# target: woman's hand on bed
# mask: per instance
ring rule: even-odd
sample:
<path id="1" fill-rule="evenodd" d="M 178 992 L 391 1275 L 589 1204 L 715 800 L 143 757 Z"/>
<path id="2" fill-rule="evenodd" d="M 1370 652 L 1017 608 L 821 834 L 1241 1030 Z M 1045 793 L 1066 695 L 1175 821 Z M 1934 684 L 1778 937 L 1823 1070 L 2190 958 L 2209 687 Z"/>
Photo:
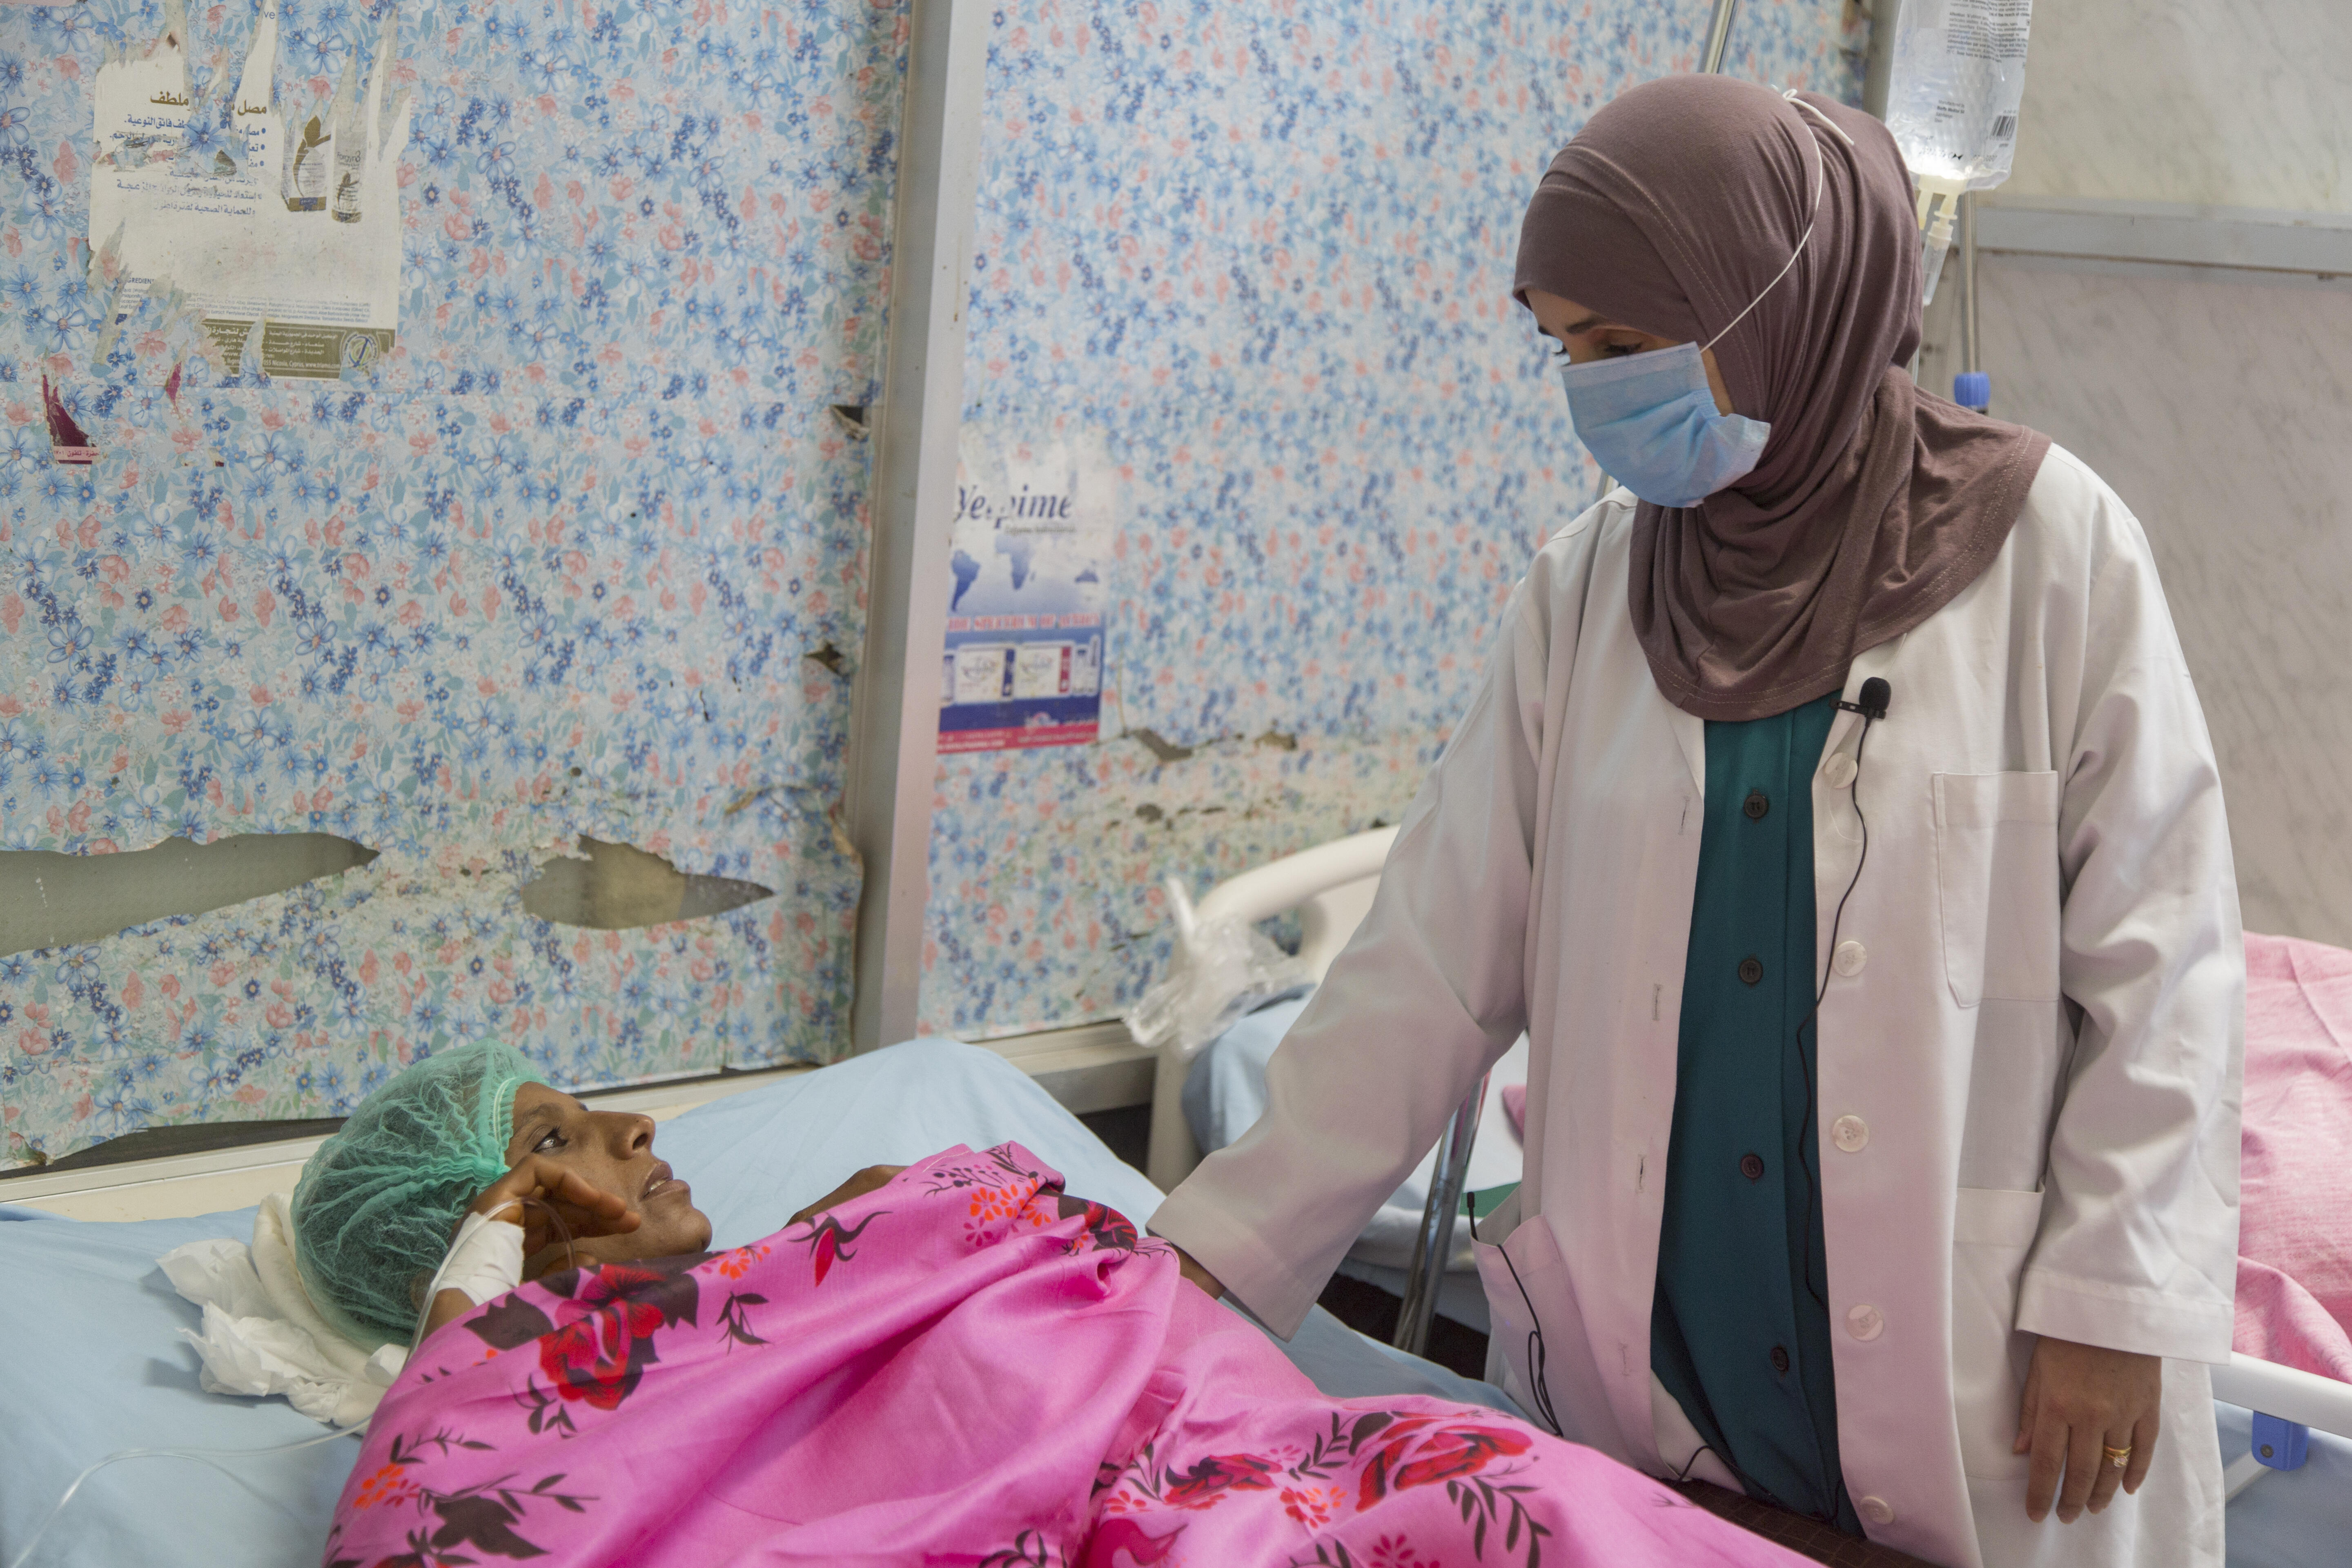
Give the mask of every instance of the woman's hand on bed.
<path id="1" fill-rule="evenodd" d="M 798 1225 L 826 1210 L 881 1187 L 908 1167 L 901 1165 L 877 1165 L 863 1168 L 822 1199 L 794 1214 L 787 1224 Z"/>
<path id="2" fill-rule="evenodd" d="M 2026 1504 L 2029 1516 L 2038 1523 L 2049 1515 L 2054 1496 L 2059 1521 L 2071 1523 L 2085 1510 L 2098 1514 L 2110 1504 L 2117 1489 L 2136 1493 L 2148 1471 L 2160 1430 L 2161 1358 L 2044 1337 L 2036 1345 L 2026 1380 L 2013 1453 L 2032 1453 Z M 2106 1449 L 2130 1449 L 2126 1464 L 2116 1467 Z"/>
<path id="3" fill-rule="evenodd" d="M 1175 1249 L 1181 1277 L 1203 1291 L 1213 1300 L 1221 1300 L 1224 1293 L 1224 1287 L 1216 1278 L 1181 1247 Z"/>

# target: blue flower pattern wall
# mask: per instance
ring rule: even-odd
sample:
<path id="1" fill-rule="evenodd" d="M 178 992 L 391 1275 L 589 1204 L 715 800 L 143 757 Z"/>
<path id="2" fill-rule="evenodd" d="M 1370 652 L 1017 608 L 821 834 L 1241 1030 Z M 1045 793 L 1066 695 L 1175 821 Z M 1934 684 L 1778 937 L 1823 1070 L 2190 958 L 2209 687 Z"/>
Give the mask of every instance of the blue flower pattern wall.
<path id="1" fill-rule="evenodd" d="M 404 237 L 399 348 L 362 381 L 291 384 L 229 374 L 183 301 L 152 298 L 119 335 L 85 275 L 91 79 L 108 49 L 143 50 L 168 23 L 161 5 L 94 0 L 68 8 L 0 11 L 0 847 L 97 852 L 251 831 L 333 830 L 384 852 L 373 866 L 273 898 L 60 952 L 0 956 L 0 1122 L 14 1163 L 163 1121 L 333 1114 L 421 1050 L 495 1031 L 575 1084 L 833 1054 L 843 1046 L 857 868 L 835 830 L 851 668 L 862 642 L 866 450 L 825 407 L 875 402 L 904 19 L 896 3 L 407 5 L 395 80 L 416 96 L 401 175 Z M 1475 679 L 1487 626 L 1530 549 L 1587 499 L 1592 481 L 1502 294 L 1518 204 L 1553 146 L 1619 86 L 1691 63 L 1699 20 L 1640 6 L 1029 5 L 995 14 L 968 411 L 982 440 L 1080 442 L 1105 453 L 1122 494 L 1104 744 L 954 758 L 940 772 L 925 1021 L 975 1036 L 1097 1016 L 1130 1000 L 1164 952 L 1153 883 L 1172 870 L 1194 885 L 1402 809 Z M 592 834 L 778 889 L 775 901 L 647 931 L 583 932 L 524 917 L 517 894 L 533 862 Z M 1825 0 L 1745 6 L 1733 69 L 1854 94 L 1855 68 Z M 289 0 L 278 76 L 321 100 L 383 8 Z M 225 5 L 186 19 L 198 97 L 235 82 L 251 16 Z M 45 371 L 100 454 L 86 470 L 51 464 L 38 393 Z"/>
<path id="2" fill-rule="evenodd" d="M 1533 550 L 1593 498 L 1598 474 L 1579 449 L 1525 315 L 1507 298 L 1519 211 L 1551 155 L 1597 106 L 1631 83 L 1696 66 L 1707 0 L 1461 5 L 1457 0 L 1276 0 L 1252 7 L 1183 0 L 1007 0 L 992 33 L 970 354 L 968 441 L 1099 440 L 1121 491 L 1100 745 L 945 758 L 936 800 L 922 1015 L 926 1026 L 976 1037 L 1103 1017 L 1133 1002 L 1169 951 L 1160 879 L 1174 873 L 1194 891 L 1265 859 L 1400 816 L 1475 687 L 1491 624 Z M 1834 0 L 1754 0 L 1740 7 L 1727 71 L 1859 99 L 1863 26 Z"/>
<path id="3" fill-rule="evenodd" d="M 835 1055 L 845 1048 L 857 864 L 836 828 L 853 667 L 864 641 L 866 446 L 827 405 L 877 402 L 887 223 L 907 24 L 896 0 L 404 4 L 395 82 L 415 94 L 401 177 L 404 242 L 398 347 L 368 374 L 337 383 L 231 375 L 185 302 L 159 292 L 113 335 L 109 298 L 85 282 L 92 78 L 109 50 L 144 51 L 171 22 L 161 5 L 92 0 L 68 8 L 0 11 L 0 837 L 7 848 L 96 853 L 254 832 L 332 831 L 383 852 L 373 865 L 278 896 L 64 950 L 0 955 L 0 1164 L 56 1156 L 147 1124 L 336 1114 L 420 1052 L 493 1033 L 575 1085 Z M 520 912 L 530 868 L 584 836 L 638 844 L 690 870 L 759 880 L 779 896 L 714 918 L 619 932 L 552 926 Z M 353 49 L 365 65 L 384 6 L 282 0 L 278 90 L 323 100 Z M 236 85 L 253 15 L 231 4 L 186 18 L 198 102 Z M 53 465 L 40 404 L 45 373 L 100 455 L 88 468 Z"/>

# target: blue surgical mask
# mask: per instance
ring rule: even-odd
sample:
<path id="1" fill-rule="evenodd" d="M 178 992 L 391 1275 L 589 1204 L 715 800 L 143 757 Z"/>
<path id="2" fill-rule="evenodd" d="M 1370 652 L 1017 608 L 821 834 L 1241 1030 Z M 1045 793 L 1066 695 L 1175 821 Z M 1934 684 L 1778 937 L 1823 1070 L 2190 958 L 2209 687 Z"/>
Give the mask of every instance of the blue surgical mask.
<path id="1" fill-rule="evenodd" d="M 1576 433 L 1605 473 L 1646 502 L 1668 508 L 1692 507 L 1749 473 L 1760 459 L 1771 428 L 1768 423 L 1718 411 L 1701 357 L 1786 277 L 1809 241 L 1814 226 L 1811 220 L 1779 274 L 1705 346 L 1688 342 L 1665 350 L 1578 363 L 1562 361 L 1560 373 Z M 1783 96 L 1851 144 L 1853 139 L 1815 107 L 1797 99 L 1792 89 Z M 1825 167 L 1816 142 L 1813 206 L 1817 211 L 1825 184 Z"/>
<path id="2" fill-rule="evenodd" d="M 1768 423 L 1718 412 L 1696 342 L 1685 342 L 1668 349 L 1580 363 L 1562 363 L 1561 376 L 1577 435 L 1606 474 L 1645 501 L 1669 508 L 1691 507 L 1753 470 L 1759 459 L 1771 429 Z"/>

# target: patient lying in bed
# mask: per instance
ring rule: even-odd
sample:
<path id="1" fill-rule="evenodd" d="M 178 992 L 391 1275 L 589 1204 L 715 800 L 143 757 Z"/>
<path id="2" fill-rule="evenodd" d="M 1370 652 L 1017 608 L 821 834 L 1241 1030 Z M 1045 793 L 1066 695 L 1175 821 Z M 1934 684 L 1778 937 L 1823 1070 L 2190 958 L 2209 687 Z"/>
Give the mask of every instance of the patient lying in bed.
<path id="1" fill-rule="evenodd" d="M 405 1107 L 397 1079 L 312 1161 L 294 1207 L 304 1278 L 341 1318 L 382 1338 L 422 1336 L 377 1411 L 327 1542 L 330 1568 L 523 1559 L 660 1564 L 741 1561 L 1092 1565 L 1351 1563 L 1399 1568 L 1443 1563 L 1789 1563 L 1801 1561 L 1602 1457 L 1484 1408 L 1415 1397 L 1345 1401 L 1320 1395 L 1252 1325 L 1181 1280 L 1172 1253 L 1111 1210 L 1063 1191 L 1059 1175 L 1019 1145 L 948 1150 L 905 1168 L 873 1167 L 759 1243 L 716 1254 L 689 1190 L 655 1154 L 649 1121 L 590 1109 L 534 1081 L 488 1046 L 438 1058 Z M 521 1255 L 520 1288 L 424 1289 L 445 1260 L 418 1238 L 502 1226 Z"/>

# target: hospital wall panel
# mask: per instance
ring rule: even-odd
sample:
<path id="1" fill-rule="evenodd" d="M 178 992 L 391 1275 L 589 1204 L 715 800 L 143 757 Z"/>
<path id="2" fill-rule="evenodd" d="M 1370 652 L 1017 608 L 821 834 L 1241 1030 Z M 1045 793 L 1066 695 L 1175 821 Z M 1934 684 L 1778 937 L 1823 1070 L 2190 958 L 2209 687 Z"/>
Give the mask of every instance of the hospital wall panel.
<path id="1" fill-rule="evenodd" d="M 2043 429 L 2100 472 L 2140 519 L 2150 540 L 2221 764 L 2244 917 L 2250 929 L 2352 946 L 2352 669 L 2344 658 L 2352 612 L 2352 289 L 2342 277 L 1987 254 L 1979 258 L 1981 365 L 1992 376 L 1992 413 Z M 2021 195 L 2208 210 L 2211 216 L 2351 212 L 2352 100 L 2337 84 L 2352 44 L 2352 10 L 2329 0 L 2093 0 L 2036 10 L 2013 179 L 1988 200 Z M 1928 317 L 1922 383 L 1947 394 L 1958 362 L 1957 268 L 1948 268 Z"/>
<path id="2" fill-rule="evenodd" d="M 2352 110 L 2342 85 L 2352 53 L 2352 8 L 2336 0 L 2076 0 L 2034 7 L 2014 174 L 2001 195 L 2080 197 L 2298 211 L 2352 212 Z"/>
<path id="3" fill-rule="evenodd" d="M 2221 764 L 2245 922 L 2252 930 L 2352 945 L 2352 664 L 2345 658 L 2352 616 L 2352 445 L 2343 438 L 2352 390 L 2343 349 L 2352 342 L 2352 289 L 2106 272 L 1993 257 L 1979 258 L 1982 357 L 1995 387 L 1994 413 L 2042 429 L 2105 478 L 2139 519 L 2150 541 Z M 1950 384 L 1941 355 L 1924 373 Z"/>
<path id="4" fill-rule="evenodd" d="M 1400 815 L 1475 690 L 1502 605 L 1534 549 L 1591 500 L 1596 485 L 1528 319 L 1507 297 L 1520 211 L 1550 157 L 1599 104 L 1634 81 L 1694 67 L 1710 9 L 1706 4 L 1279 4 L 1250 7 L 1139 0 L 1030 0 L 1001 6 L 991 43 L 967 382 L 967 442 L 1060 441 L 1097 453 L 1116 510 L 1101 741 L 1086 749 L 948 755 L 940 763 L 921 1012 L 924 1026 L 976 1037 L 1100 1019 L 1133 1003 L 1170 947 L 1160 879 L 1176 874 L 1194 893 L 1247 866 Z M 1794 1 L 1743 6 L 1726 68 L 1750 79 L 1859 97 L 1861 37 L 1842 5 Z"/>
<path id="5" fill-rule="evenodd" d="M 858 0 L 740 8 L 654 3 L 577 11 L 490 3 L 356 7 L 281 0 L 278 98 L 315 102 L 398 16 L 395 83 L 414 93 L 400 163 L 398 336 L 388 356 L 327 380 L 268 374 L 217 346 L 185 298 L 115 296 L 103 235 L 89 243 L 95 77 L 111 58 L 183 46 L 199 110 L 238 81 L 254 13 L 94 0 L 74 7 L 0 12 L 0 109 L 11 171 L 0 206 L 0 844 L 88 856 L 239 834 L 334 833 L 379 852 L 373 863 L 228 908 L 153 921 L 98 942 L 0 956 L 0 1105 L 6 1163 L 52 1158 L 144 1125 L 335 1114 L 415 1055 L 488 1034 L 511 1040 L 571 1085 L 835 1056 L 845 1048 L 858 866 L 837 829 L 851 679 L 864 641 L 867 441 L 848 409 L 877 402 L 903 14 Z M 584 837 L 638 847 L 684 870 L 755 882 L 776 896 L 704 918 L 608 931 L 548 922 L 524 911 L 521 888 Z M 96 452 L 87 467 L 53 462 L 43 378 Z"/>

